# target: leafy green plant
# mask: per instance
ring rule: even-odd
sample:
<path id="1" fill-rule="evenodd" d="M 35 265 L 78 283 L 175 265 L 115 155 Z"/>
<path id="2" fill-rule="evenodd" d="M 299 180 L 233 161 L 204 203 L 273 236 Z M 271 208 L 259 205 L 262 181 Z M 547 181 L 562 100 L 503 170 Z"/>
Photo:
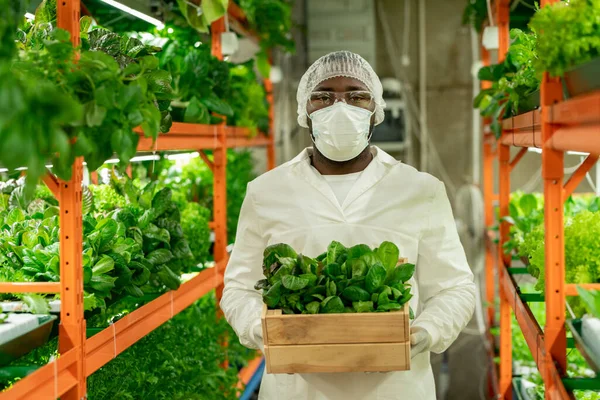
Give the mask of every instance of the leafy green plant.
<path id="1" fill-rule="evenodd" d="M 252 62 L 235 66 L 230 69 L 231 83 L 231 87 L 227 99 L 233 110 L 233 114 L 228 120 L 228 124 L 231 125 L 250 128 L 253 137 L 259 132 L 269 133 L 269 106 L 266 98 L 266 94 L 263 84 L 258 82 L 258 79 L 252 68 Z"/>
<path id="2" fill-rule="evenodd" d="M 174 78 L 174 100 L 171 104 L 175 121 L 204 124 L 217 123 L 222 119 L 210 114 L 213 113 L 227 117 L 233 117 L 233 111 L 230 105 L 224 100 L 229 90 L 229 64 L 219 60 L 211 55 L 210 45 L 198 41 L 194 43 L 177 41 L 178 30 L 174 29 L 173 33 L 165 46 L 165 50 L 161 57 L 161 66 L 170 72 Z"/>
<path id="3" fill-rule="evenodd" d="M 236 1 L 245 13 L 251 26 L 259 35 L 263 49 L 278 47 L 285 51 L 292 52 L 295 50 L 295 45 L 291 35 L 292 21 L 291 16 L 292 0 L 239 0 Z"/>
<path id="4" fill-rule="evenodd" d="M 236 399 L 239 393 L 237 386 L 237 369 L 224 369 L 219 366 L 224 362 L 227 356 L 244 365 L 254 354 L 241 348 L 235 335 L 228 326 L 225 320 L 217 317 L 216 297 L 212 294 L 206 296 L 148 335 L 88 378 L 88 390 L 91 399 L 146 399 L 151 400 L 168 399 L 223 400 Z M 226 353 L 220 344 L 220 339 L 226 334 L 231 339 Z"/>
<path id="5" fill-rule="evenodd" d="M 181 13 L 186 19 L 189 25 L 199 32 L 205 33 L 209 32 L 210 25 L 213 22 L 224 16 L 228 6 L 228 0 L 176 0 L 178 6 Z"/>
<path id="6" fill-rule="evenodd" d="M 75 50 L 71 44 L 69 32 L 55 28 L 56 0 L 46 0 L 37 8 L 35 22 L 28 24 L 17 34 L 16 30 L 10 37 L 18 39 L 19 52 L 5 51 L 13 56 L 3 61 L 0 73 L 7 76 L 0 85 L 0 99 L 5 102 L 0 120 L 0 150 L 3 166 L 9 168 L 28 167 L 29 190 L 46 170 L 45 164 L 50 159 L 53 173 L 66 180 L 70 178 L 72 165 L 76 157 L 83 156 L 92 171 L 115 153 L 119 156 L 122 165 L 126 165 L 136 151 L 138 135 L 131 130 L 140 124 L 147 136 L 156 138 L 159 132 L 169 130 L 170 117 L 167 111 L 171 94 L 170 75 L 158 68 L 158 60 L 154 55 L 159 49 L 143 45 L 139 40 L 120 36 L 102 29 L 90 29 L 91 19 L 84 17 L 81 22 L 82 48 L 79 59 L 75 63 Z"/>
<path id="7" fill-rule="evenodd" d="M 210 231 L 209 227 L 210 211 L 198 203 L 192 202 L 188 202 L 181 213 L 181 224 L 184 235 L 188 240 L 193 258 L 193 263 L 198 264 L 204 262 L 209 258 L 210 240 Z"/>
<path id="8" fill-rule="evenodd" d="M 462 21 L 462 25 L 471 25 L 477 32 L 481 32 L 485 22 L 488 18 L 487 0 L 468 0 L 463 12 Z"/>
<path id="9" fill-rule="evenodd" d="M 158 190 L 155 182 L 140 190 L 134 187 L 130 180 L 113 176 L 113 184 L 84 188 L 83 248 L 84 307 L 88 311 L 99 312 L 128 295 L 139 298 L 146 293 L 159 293 L 169 289 L 177 289 L 180 284 L 179 275 L 196 264 L 180 222 L 180 213 L 178 207 L 171 199 L 171 191 L 168 187 Z M 0 280 L 13 282 L 22 281 L 59 281 L 59 241 L 58 208 L 42 199 L 29 199 L 15 200 L 23 183 L 22 179 L 15 183 L 8 182 L 1 188 L 14 204 L 0 211 Z M 193 240 L 202 240 L 201 235 L 209 236 L 206 219 L 203 224 L 197 217 L 188 234 L 197 235 Z M 48 194 L 43 190 L 36 190 L 44 197 Z M 206 249 L 207 236 L 202 250 Z"/>
<path id="10" fill-rule="evenodd" d="M 565 240 L 565 257 L 566 279 L 568 283 L 593 283 L 600 280 L 600 261 L 595 260 L 599 255 L 594 252 L 593 237 L 597 229 L 593 227 L 600 223 L 599 205 L 600 199 L 592 194 L 584 196 L 570 196 L 564 204 L 565 226 L 564 230 Z M 525 194 L 518 192 L 513 194 L 509 206 L 510 216 L 503 219 L 511 224 L 510 233 L 510 239 L 505 243 L 504 250 L 507 254 L 517 255 L 526 263 L 529 274 L 538 279 L 535 289 L 541 292 L 545 290 L 545 243 L 543 207 L 543 197 L 539 194 Z M 575 297 L 567 300 L 577 315 L 582 315 L 583 305 L 579 298 Z"/>
<path id="11" fill-rule="evenodd" d="M 480 80 L 492 82 L 492 87 L 481 91 L 474 100 L 474 107 L 479 109 L 482 116 L 492 118 L 491 128 L 498 139 L 501 133 L 501 125 L 499 120 L 519 113 L 519 105 L 526 97 L 531 95 L 539 89 L 541 74 L 533 68 L 537 56 L 536 43 L 537 37 L 536 32 L 528 33 L 514 28 L 510 32 L 510 36 L 513 41 L 510 46 L 504 62 L 500 64 L 482 67 L 477 75 Z"/>
<path id="12" fill-rule="evenodd" d="M 600 275 L 600 249 L 595 245 L 595 241 L 600 233 L 600 213 L 587 211 L 583 211 L 565 221 L 564 235 L 565 239 L 565 257 L 566 279 L 566 283 L 593 283 L 598 282 Z M 531 265 L 540 271 L 536 290 L 544 291 L 544 269 L 545 264 L 544 259 L 545 245 L 543 240 L 530 256 L 530 261 Z"/>
<path id="13" fill-rule="evenodd" d="M 163 172 L 159 178 L 160 183 L 169 187 L 176 193 L 173 197 L 179 199 L 179 204 L 183 206 L 187 202 L 196 202 L 213 212 L 213 174 L 209 167 L 199 158 L 195 158 L 181 168 L 174 166 Z M 228 239 L 230 243 L 234 242 L 241 206 L 245 196 L 248 183 L 256 177 L 254 172 L 252 156 L 249 151 L 239 151 L 229 150 L 227 154 L 226 177 L 227 203 L 227 223 Z M 213 158 L 209 154 L 209 159 Z"/>
<path id="14" fill-rule="evenodd" d="M 530 22 L 530 26 L 538 32 L 544 32 L 537 38 L 537 46 L 538 58 L 536 62 L 536 68 L 541 71 L 548 71 L 551 76 L 562 76 L 568 69 L 586 62 L 600 55 L 600 4 L 599 0 L 571 0 L 567 2 L 558 2 L 546 6 L 538 10 Z"/>
<path id="15" fill-rule="evenodd" d="M 112 361 L 88 378 L 88 387 L 89 397 L 95 399 L 141 399 L 156 400 L 160 399 L 199 400 L 236 399 L 239 393 L 236 388 L 238 368 L 223 369 L 220 365 L 227 358 L 230 364 L 240 368 L 257 355 L 242 346 L 234 332 L 223 318 L 217 318 L 217 307 L 214 293 L 210 293 L 143 338 Z M 10 367 L 43 366 L 57 355 L 58 338 L 54 338 L 45 344 L 11 363 Z M 11 386 L 18 379 L 7 379 L 0 375 L 0 391 Z M 227 338 L 228 344 L 226 349 L 220 346 L 220 339 Z M 105 327 L 109 325 L 105 323 L 97 326 Z M 123 376 L 129 377 L 124 382 Z"/>
<path id="16" fill-rule="evenodd" d="M 265 278 L 257 282 L 255 288 L 263 291 L 264 302 L 270 309 L 281 308 L 285 314 L 298 314 L 376 312 L 400 310 L 412 297 L 408 280 L 414 275 L 415 265 L 406 263 L 398 266 L 399 250 L 392 242 L 383 242 L 375 251 L 364 245 L 357 245 L 349 249 L 334 240 L 328 247 L 327 251 L 315 259 L 297 253 L 287 244 L 278 244 L 267 247 L 264 252 L 263 271 Z"/>
<path id="17" fill-rule="evenodd" d="M 587 309 L 595 318 L 600 318 L 600 292 L 595 290 L 587 290 L 583 288 L 578 286 L 577 290 Z"/>
<path id="18" fill-rule="evenodd" d="M 510 239 L 504 245 L 504 253 L 511 253 L 515 252 L 521 255 L 521 250 L 520 248 L 528 235 L 543 222 L 544 209 L 543 206 L 543 196 L 540 194 L 525 194 L 521 192 L 516 192 L 511 195 L 509 206 L 509 215 L 503 219 L 511 225 L 510 230 Z"/>

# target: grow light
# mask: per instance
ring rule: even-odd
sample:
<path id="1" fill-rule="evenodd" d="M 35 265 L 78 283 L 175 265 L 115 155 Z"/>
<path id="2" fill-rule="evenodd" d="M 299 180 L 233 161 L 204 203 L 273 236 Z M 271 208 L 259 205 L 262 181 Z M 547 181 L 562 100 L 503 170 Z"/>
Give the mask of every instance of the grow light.
<path id="1" fill-rule="evenodd" d="M 167 159 L 172 161 L 179 160 L 188 160 L 199 157 L 199 153 L 197 152 L 193 152 L 189 153 L 171 154 L 166 156 Z"/>
<path id="2" fill-rule="evenodd" d="M 144 156 L 138 156 L 131 158 L 130 162 L 134 162 L 151 161 L 155 161 L 160 160 L 160 156 L 158 155 L 148 155 Z"/>
<path id="3" fill-rule="evenodd" d="M 127 13 L 145 21 L 156 26 L 160 30 L 164 29 L 165 26 L 164 23 L 156 19 L 141 12 L 131 8 L 125 5 L 113 0 L 101 0 L 105 3 L 121 10 Z"/>
<path id="4" fill-rule="evenodd" d="M 25 14 L 25 18 L 29 20 L 33 20 L 35 19 L 35 15 L 28 12 L 26 13 Z"/>
<path id="5" fill-rule="evenodd" d="M 570 155 L 574 155 L 587 156 L 590 154 L 588 153 L 576 151 L 566 151 L 565 154 Z M 542 153 L 542 149 L 540 148 L 531 147 L 527 149 L 530 152 L 538 153 L 540 154 Z"/>

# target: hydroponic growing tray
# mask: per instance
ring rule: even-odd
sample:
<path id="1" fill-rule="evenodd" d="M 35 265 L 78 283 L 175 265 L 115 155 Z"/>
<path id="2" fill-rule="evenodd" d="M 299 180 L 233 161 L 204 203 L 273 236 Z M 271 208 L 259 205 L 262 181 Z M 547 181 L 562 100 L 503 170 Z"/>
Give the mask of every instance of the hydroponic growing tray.
<path id="1" fill-rule="evenodd" d="M 56 316 L 50 315 L 10 314 L 8 321 L 1 325 L 0 334 L 0 366 L 6 365 L 23 355 L 36 348 L 44 344 L 49 338 Z"/>
<path id="2" fill-rule="evenodd" d="M 600 354 L 596 354 L 585 342 L 582 337 L 582 319 L 574 319 L 572 320 L 568 320 L 567 324 L 571 331 L 577 348 L 589 364 L 591 369 L 595 371 L 596 373 L 600 373 Z"/>
<path id="3" fill-rule="evenodd" d="M 380 372 L 410 370 L 409 307 L 407 303 L 401 311 L 376 313 L 322 314 L 309 314 L 283 315 L 282 310 L 269 310 L 264 306 L 262 316 L 262 325 L 267 373 L 324 373 L 347 372 Z"/>

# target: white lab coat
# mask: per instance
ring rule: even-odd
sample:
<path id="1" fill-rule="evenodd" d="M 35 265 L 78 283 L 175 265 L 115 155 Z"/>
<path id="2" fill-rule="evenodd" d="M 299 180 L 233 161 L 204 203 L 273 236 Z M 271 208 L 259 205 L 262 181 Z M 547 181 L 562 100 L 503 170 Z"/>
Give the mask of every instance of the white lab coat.
<path id="1" fill-rule="evenodd" d="M 411 306 L 417 316 L 411 325 L 425 328 L 432 338 L 431 351 L 439 353 L 447 349 L 472 317 L 475 303 L 475 287 L 472 275 L 457 233 L 450 204 L 443 183 L 428 174 L 420 172 L 396 160 L 376 147 L 372 147 L 374 159 L 363 172 L 341 207 L 326 181 L 310 164 L 310 149 L 305 150 L 293 160 L 261 176 L 249 184 L 241 211 L 235 246 L 225 274 L 225 285 L 221 305 L 226 318 L 237 333 L 243 345 L 252 348 L 262 348 L 259 325 L 262 306 L 261 294 L 252 287 L 262 278 L 262 257 L 264 248 L 275 243 L 288 243 L 299 253 L 314 257 L 323 252 L 333 239 L 349 246 L 363 243 L 376 248 L 382 241 L 392 241 L 399 247 L 401 255 L 416 265 Z M 262 381 L 259 400 L 435 400 L 435 389 L 429 351 L 413 357 L 410 371 L 385 373 L 288 374 L 264 374 Z"/>

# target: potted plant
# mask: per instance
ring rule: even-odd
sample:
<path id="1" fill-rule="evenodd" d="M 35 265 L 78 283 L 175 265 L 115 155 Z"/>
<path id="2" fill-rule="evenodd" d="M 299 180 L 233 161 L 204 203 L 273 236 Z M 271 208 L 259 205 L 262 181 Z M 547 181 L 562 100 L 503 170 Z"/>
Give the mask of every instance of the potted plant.
<path id="1" fill-rule="evenodd" d="M 600 3 L 596 0 L 572 0 L 568 2 L 558 2 L 540 9 L 531 20 L 530 27 L 537 32 L 544 32 L 537 37 L 537 46 L 538 58 L 535 66 L 540 70 L 547 71 L 552 77 L 561 76 L 566 97 L 573 97 L 600 89 L 600 23 Z"/>

